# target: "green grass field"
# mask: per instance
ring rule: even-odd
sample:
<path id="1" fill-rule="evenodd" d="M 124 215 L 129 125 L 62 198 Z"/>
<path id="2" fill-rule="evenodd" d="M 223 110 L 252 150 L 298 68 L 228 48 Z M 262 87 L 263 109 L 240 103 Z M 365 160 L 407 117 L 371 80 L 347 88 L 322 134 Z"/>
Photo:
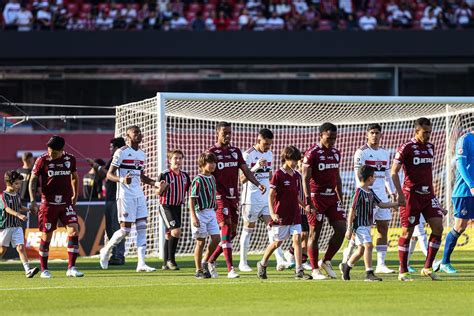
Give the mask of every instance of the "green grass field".
<path id="1" fill-rule="evenodd" d="M 81 279 L 69 279 L 65 277 L 66 262 L 51 262 L 49 268 L 55 278 L 47 280 L 40 279 L 38 275 L 31 279 L 25 279 L 19 262 L 0 262 L 0 285 L 1 315 L 48 314 L 80 315 L 84 316 L 121 314 L 144 315 L 284 315 L 400 315 L 404 316 L 427 315 L 474 315 L 474 251 L 459 251 L 454 254 L 453 264 L 460 272 L 455 275 L 441 274 L 443 281 L 437 282 L 415 275 L 415 281 L 410 283 L 397 282 L 396 275 L 382 275 L 384 282 L 363 282 L 363 269 L 360 262 L 352 274 L 352 281 L 346 282 L 340 280 L 316 281 L 304 281 L 294 280 L 292 271 L 279 272 L 269 268 L 269 280 L 258 280 L 254 273 L 242 273 L 240 279 L 227 280 L 223 261 L 219 262 L 220 279 L 195 280 L 193 276 L 194 270 L 191 257 L 180 258 L 178 262 L 182 269 L 176 272 L 158 270 L 154 273 L 140 274 L 135 272 L 135 260 L 130 258 L 125 266 L 117 267 L 112 266 L 106 271 L 99 270 L 98 259 L 80 259 L 77 266 L 87 275 Z M 418 253 L 411 262 L 417 270 L 422 266 L 422 258 Z M 388 266 L 397 267 L 396 253 L 389 253 Z M 148 265 L 159 266 L 158 259 L 148 259 Z M 250 262 L 254 267 L 259 257 L 252 255 Z M 340 260 L 340 254 L 335 258 Z"/>

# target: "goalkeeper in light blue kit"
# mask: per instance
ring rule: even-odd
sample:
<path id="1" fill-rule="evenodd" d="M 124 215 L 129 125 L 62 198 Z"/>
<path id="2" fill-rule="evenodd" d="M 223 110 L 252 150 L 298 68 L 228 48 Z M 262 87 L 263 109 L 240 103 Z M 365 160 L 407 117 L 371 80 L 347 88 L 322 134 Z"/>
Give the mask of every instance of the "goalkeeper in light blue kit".
<path id="1" fill-rule="evenodd" d="M 452 253 L 460 236 L 465 230 L 470 219 L 474 219 L 474 130 L 463 135 L 458 141 L 456 145 L 456 180 L 452 196 L 454 211 L 455 223 L 453 227 L 446 237 L 444 252 L 442 260 L 434 265 L 435 271 L 440 270 L 447 273 L 458 273 L 451 264 L 450 259 Z"/>

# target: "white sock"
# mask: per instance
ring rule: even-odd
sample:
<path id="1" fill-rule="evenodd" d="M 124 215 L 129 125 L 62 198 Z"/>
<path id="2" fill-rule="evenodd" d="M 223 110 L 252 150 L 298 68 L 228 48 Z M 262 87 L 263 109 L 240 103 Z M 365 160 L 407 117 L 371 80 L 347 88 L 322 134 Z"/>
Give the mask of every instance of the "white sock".
<path id="1" fill-rule="evenodd" d="M 123 227 L 116 231 L 108 242 L 105 246 L 104 248 L 109 252 L 123 240 L 130 232 L 130 228 L 126 227 Z"/>
<path id="2" fill-rule="evenodd" d="M 413 254 L 416 247 L 417 241 L 417 239 L 413 239 L 413 237 L 410 241 L 409 247 L 408 258 L 408 264 L 409 266 L 409 262 Z"/>
<path id="3" fill-rule="evenodd" d="M 342 263 L 347 263 L 347 262 L 351 256 L 353 252 L 356 247 L 355 245 L 355 241 L 352 239 L 350 239 L 348 245 L 343 251 L 343 256 Z"/>
<path id="4" fill-rule="evenodd" d="M 30 270 L 29 262 L 26 262 L 22 263 L 22 264 L 26 273 L 27 272 Z"/>
<path id="5" fill-rule="evenodd" d="M 428 235 L 424 234 L 417 237 L 418 239 L 419 245 L 421 250 L 425 256 L 425 257 L 427 256 L 428 244 L 427 236 Z"/>
<path id="6" fill-rule="evenodd" d="M 250 244 L 251 236 L 255 229 L 254 228 L 244 227 L 241 234 L 240 243 L 240 262 L 243 263 L 247 264 L 247 256 Z"/>
<path id="7" fill-rule="evenodd" d="M 388 246 L 386 245 L 378 245 L 376 246 L 377 256 L 377 266 L 381 266 L 386 264 L 385 263 L 386 254 Z"/>
<path id="8" fill-rule="evenodd" d="M 140 224 L 142 223 L 137 222 L 136 227 L 137 234 L 136 239 L 137 249 L 137 253 L 138 259 L 137 266 L 142 266 L 146 265 L 145 261 L 146 245 L 146 223 L 142 225 Z"/>

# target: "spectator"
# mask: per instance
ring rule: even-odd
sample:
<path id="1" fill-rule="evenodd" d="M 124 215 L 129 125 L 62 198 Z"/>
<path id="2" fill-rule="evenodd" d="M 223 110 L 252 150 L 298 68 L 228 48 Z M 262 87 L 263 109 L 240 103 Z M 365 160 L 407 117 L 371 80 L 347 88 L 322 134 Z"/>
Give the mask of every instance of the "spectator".
<path id="1" fill-rule="evenodd" d="M 283 19 L 276 13 L 278 12 L 273 12 L 272 16 L 267 20 L 266 27 L 267 30 L 280 30 L 284 29 L 285 23 Z"/>
<path id="2" fill-rule="evenodd" d="M 216 9 L 217 12 L 223 11 L 225 14 L 226 18 L 230 18 L 232 17 L 233 7 L 229 2 L 228 0 L 221 0 L 217 6 Z"/>
<path id="3" fill-rule="evenodd" d="M 256 31 L 264 31 L 266 27 L 267 23 L 267 20 L 263 15 L 262 11 L 258 11 L 257 14 L 257 15 L 253 20 L 252 25 L 253 23 L 253 30 Z"/>
<path id="4" fill-rule="evenodd" d="M 248 0 L 246 7 L 251 17 L 255 17 L 258 15 L 258 11 L 264 10 L 262 4 L 260 0 Z"/>
<path id="5" fill-rule="evenodd" d="M 118 30 L 123 30 L 127 29 L 127 25 L 125 17 L 123 16 L 121 11 L 118 11 L 113 23 L 113 29 Z"/>
<path id="6" fill-rule="evenodd" d="M 243 8 L 238 19 L 238 21 L 239 29 L 244 30 L 245 30 L 249 29 L 250 23 L 250 17 L 246 8 Z"/>
<path id="7" fill-rule="evenodd" d="M 141 9 L 138 11 L 136 21 L 138 30 L 139 29 L 143 29 L 143 24 L 145 20 L 149 15 L 151 11 L 149 7 L 148 3 L 144 3 Z M 156 8 L 152 10 L 155 11 L 156 9 Z"/>
<path id="8" fill-rule="evenodd" d="M 31 152 L 24 152 L 21 159 L 22 161 L 22 167 L 16 171 L 21 174 L 23 178 L 22 184 L 20 190 L 20 197 L 23 202 L 26 203 L 30 202 L 29 195 L 29 186 L 31 175 L 35 160 Z M 37 188 L 37 198 L 41 197 L 41 189 L 39 181 L 36 182 Z"/>
<path id="9" fill-rule="evenodd" d="M 56 8 L 56 10 L 53 15 L 53 25 L 55 30 L 65 30 L 67 25 L 68 20 L 67 15 L 68 15 L 67 10 L 62 3 Z"/>
<path id="10" fill-rule="evenodd" d="M 392 14 L 388 17 L 388 21 L 392 24 L 393 27 L 398 27 L 407 28 L 411 27 L 412 21 L 412 15 L 410 11 L 406 5 L 402 5 L 401 8 L 398 8 L 392 11 Z"/>
<path id="11" fill-rule="evenodd" d="M 115 2 L 112 2 L 111 5 L 109 13 L 109 17 L 115 20 L 119 15 L 120 11 L 117 6 Z"/>
<path id="12" fill-rule="evenodd" d="M 226 16 L 224 11 L 219 11 L 218 16 L 214 21 L 215 26 L 217 31 L 223 31 L 228 30 L 230 22 L 230 21 Z"/>
<path id="13" fill-rule="evenodd" d="M 51 28 L 52 15 L 50 9 L 49 5 L 45 4 L 42 3 L 41 6 L 40 10 L 37 12 L 36 21 L 40 30 L 50 30 Z"/>
<path id="14" fill-rule="evenodd" d="M 339 12 L 345 17 L 346 17 L 351 14 L 353 14 L 354 10 L 352 0 L 339 0 Z"/>
<path id="15" fill-rule="evenodd" d="M 455 13 L 457 24 L 459 27 L 464 28 L 469 26 L 471 17 L 472 17 L 472 12 L 468 5 L 465 1 L 463 1 L 460 7 L 456 9 Z"/>
<path id="16" fill-rule="evenodd" d="M 434 11 L 433 9 L 428 11 L 428 16 L 424 16 L 420 21 L 420 25 L 423 30 L 432 30 L 438 27 L 438 22 L 437 18 L 434 13 Z"/>
<path id="17" fill-rule="evenodd" d="M 156 4 L 157 8 L 157 12 L 163 12 L 167 9 L 169 1 L 170 0 L 157 0 Z"/>
<path id="18" fill-rule="evenodd" d="M 266 6 L 262 6 L 262 10 L 263 14 L 267 17 L 271 16 L 274 13 L 272 12 L 277 12 L 276 4 L 277 5 L 274 1 L 275 0 L 268 0 L 268 2 Z M 255 14 L 254 17 L 256 16 Z"/>
<path id="19" fill-rule="evenodd" d="M 305 0 L 293 0 L 293 5 L 295 9 L 295 10 L 299 15 L 303 15 L 308 9 L 308 6 Z"/>
<path id="20" fill-rule="evenodd" d="M 125 16 L 125 19 L 127 23 L 127 25 L 135 25 L 137 21 L 136 22 L 138 14 L 138 13 L 136 9 L 133 5 L 132 3 L 128 3 L 125 11 L 123 15 Z"/>
<path id="21" fill-rule="evenodd" d="M 17 14 L 15 19 L 15 23 L 18 31 L 30 31 L 32 30 L 33 18 L 31 11 L 27 10 L 25 5 L 21 5 L 21 9 L 20 10 Z"/>
<path id="22" fill-rule="evenodd" d="M 457 26 L 457 17 L 455 11 L 456 10 L 452 7 L 448 6 L 446 10 L 443 11 L 442 19 L 438 22 L 442 22 L 444 27 L 447 28 L 456 28 Z"/>
<path id="23" fill-rule="evenodd" d="M 319 12 L 316 9 L 315 5 L 311 4 L 308 9 L 303 15 L 302 20 L 302 28 L 309 31 L 316 30 L 317 30 L 319 24 L 320 16 Z"/>
<path id="24" fill-rule="evenodd" d="M 201 11 L 200 11 L 196 13 L 196 17 L 193 21 L 191 27 L 193 31 L 206 31 L 206 23 L 203 17 L 203 15 Z"/>
<path id="25" fill-rule="evenodd" d="M 290 13 L 291 9 L 291 7 L 287 0 L 276 0 L 278 1 L 276 5 L 276 11 L 278 16 L 283 17 L 289 13 Z"/>
<path id="26" fill-rule="evenodd" d="M 113 17 L 112 19 L 107 11 L 101 11 L 101 13 L 100 11 L 96 20 L 96 26 L 97 30 L 106 31 L 106 30 L 110 30 L 113 28 L 114 22 Z"/>
<path id="27" fill-rule="evenodd" d="M 163 18 L 165 21 L 169 21 L 173 18 L 173 14 L 172 7 L 171 3 L 168 3 L 166 6 L 165 10 L 163 12 Z"/>
<path id="28" fill-rule="evenodd" d="M 88 173 L 83 176 L 83 198 L 87 200 L 97 200 L 102 198 L 103 183 L 103 179 L 105 179 L 105 174 L 99 171 L 105 166 L 105 162 L 101 159 L 96 159 L 94 160 L 90 159 L 86 159 L 87 163 L 91 166 L 91 168 Z M 80 29 L 85 29 L 83 28 L 77 28 Z"/>
<path id="29" fill-rule="evenodd" d="M 438 6 L 435 0 L 430 0 L 429 3 L 429 5 L 425 8 L 424 13 L 424 17 L 429 17 L 429 12 L 432 11 L 433 11 L 433 13 L 434 17 L 438 17 L 442 12 L 442 8 Z"/>
<path id="30" fill-rule="evenodd" d="M 173 16 L 170 22 L 170 29 L 176 31 L 185 30 L 188 26 L 188 21 L 182 16 L 177 12 L 175 12 L 174 11 Z"/>
<path id="31" fill-rule="evenodd" d="M 390 0 L 389 3 L 387 3 L 385 11 L 386 13 L 389 17 L 392 16 L 395 11 L 399 10 L 399 7 L 395 0 Z"/>
<path id="32" fill-rule="evenodd" d="M 15 30 L 17 27 L 15 23 L 16 17 L 17 19 L 17 14 L 19 13 L 21 8 L 20 3 L 16 0 L 9 0 L 9 1 L 5 6 L 3 12 L 3 18 L 6 30 Z"/>
<path id="33" fill-rule="evenodd" d="M 170 0 L 170 4 L 172 12 L 176 12 L 178 13 L 182 16 L 184 12 L 184 4 L 179 0 Z"/>
<path id="34" fill-rule="evenodd" d="M 148 30 L 156 30 L 160 28 L 161 22 L 161 18 L 156 11 L 151 11 L 148 16 L 144 19 L 143 24 L 143 29 Z"/>
<path id="35" fill-rule="evenodd" d="M 366 31 L 375 30 L 377 27 L 377 19 L 371 15 L 371 14 L 370 10 L 367 10 L 364 16 L 362 16 L 359 20 L 359 28 L 362 30 Z"/>
<path id="36" fill-rule="evenodd" d="M 210 10 L 208 16 L 205 21 L 206 29 L 208 31 L 214 31 L 216 30 L 216 26 L 214 22 L 216 18 L 216 15 L 214 10 Z"/>

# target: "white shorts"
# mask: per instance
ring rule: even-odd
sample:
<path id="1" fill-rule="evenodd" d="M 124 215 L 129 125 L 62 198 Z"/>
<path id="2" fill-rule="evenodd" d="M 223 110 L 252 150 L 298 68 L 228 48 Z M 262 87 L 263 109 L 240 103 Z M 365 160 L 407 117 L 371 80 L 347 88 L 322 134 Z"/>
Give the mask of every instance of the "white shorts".
<path id="1" fill-rule="evenodd" d="M 196 215 L 200 223 L 200 227 L 196 227 L 191 223 L 191 227 L 192 235 L 194 239 L 201 238 L 205 238 L 211 235 L 219 235 L 220 231 L 218 223 L 216 217 L 216 213 L 214 209 L 204 209 L 204 210 L 197 212 Z"/>
<path id="2" fill-rule="evenodd" d="M 389 221 L 392 219 L 391 210 L 392 209 L 381 208 L 375 207 L 374 210 L 374 221 Z"/>
<path id="3" fill-rule="evenodd" d="M 371 231 L 371 227 L 369 226 L 361 226 L 357 228 L 355 232 L 355 244 L 358 246 L 363 245 L 366 243 L 370 243 L 372 242 Z"/>
<path id="4" fill-rule="evenodd" d="M 9 227 L 11 228 L 7 228 L 0 230 L 0 245 L 4 247 L 9 247 L 11 243 L 12 248 L 18 246 L 16 245 L 24 244 L 24 235 L 22 227 Z"/>
<path id="5" fill-rule="evenodd" d="M 256 222 L 260 216 L 270 216 L 268 204 L 244 204 L 242 207 L 242 216 L 245 222 Z"/>
<path id="6" fill-rule="evenodd" d="M 294 225 L 273 225 L 271 229 L 272 236 L 274 241 L 282 241 L 286 240 L 290 235 L 302 234 L 302 229 L 301 224 L 298 224 Z"/>
<path id="7" fill-rule="evenodd" d="M 142 218 L 147 218 L 148 214 L 147 206 L 145 197 L 135 197 L 131 198 L 117 198 L 117 204 L 118 218 L 119 222 L 129 222 L 134 223 L 137 219 Z"/>

